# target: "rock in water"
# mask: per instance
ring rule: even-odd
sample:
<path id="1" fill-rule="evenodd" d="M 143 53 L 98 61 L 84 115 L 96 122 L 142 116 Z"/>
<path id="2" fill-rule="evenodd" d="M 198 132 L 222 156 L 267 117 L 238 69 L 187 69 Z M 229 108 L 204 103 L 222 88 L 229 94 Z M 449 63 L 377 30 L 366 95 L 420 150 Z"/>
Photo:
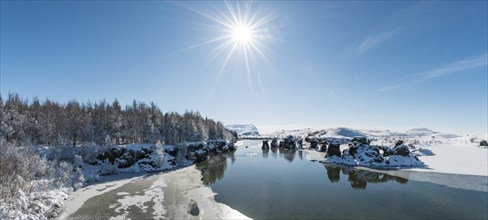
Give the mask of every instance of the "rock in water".
<path id="1" fill-rule="evenodd" d="M 269 148 L 269 144 L 267 140 L 263 140 L 262 149 L 264 149 Z"/>
<path id="2" fill-rule="evenodd" d="M 271 143 L 271 147 L 274 148 L 278 148 L 279 147 L 278 140 L 275 138 L 273 138 Z"/>
<path id="3" fill-rule="evenodd" d="M 188 205 L 188 213 L 194 216 L 198 216 L 199 214 L 199 208 L 197 202 L 195 200 L 191 199 L 189 204 Z"/>

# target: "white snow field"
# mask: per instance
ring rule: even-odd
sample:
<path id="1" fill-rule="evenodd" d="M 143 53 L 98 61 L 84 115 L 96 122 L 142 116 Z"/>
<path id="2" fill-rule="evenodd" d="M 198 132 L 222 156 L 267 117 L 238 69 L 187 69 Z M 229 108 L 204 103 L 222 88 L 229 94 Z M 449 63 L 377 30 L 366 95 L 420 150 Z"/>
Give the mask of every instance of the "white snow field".
<path id="1" fill-rule="evenodd" d="M 425 148 L 430 150 L 436 155 L 430 156 L 423 156 L 419 157 L 427 166 L 428 169 L 411 169 L 417 171 L 428 171 L 444 173 L 459 174 L 469 175 L 488 176 L 488 148 L 481 148 L 474 144 L 436 144 Z"/>

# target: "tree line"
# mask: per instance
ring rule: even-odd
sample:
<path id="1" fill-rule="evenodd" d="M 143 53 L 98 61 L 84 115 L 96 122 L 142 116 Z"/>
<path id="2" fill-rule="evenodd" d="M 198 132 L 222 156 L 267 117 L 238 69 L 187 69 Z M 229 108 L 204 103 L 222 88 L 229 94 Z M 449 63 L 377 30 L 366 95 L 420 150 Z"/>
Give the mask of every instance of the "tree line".
<path id="1" fill-rule="evenodd" d="M 0 140 L 21 145 L 77 146 L 89 144 L 105 145 L 139 143 L 157 143 L 172 144 L 187 141 L 200 141 L 212 139 L 224 139 L 233 141 L 238 137 L 236 133 L 226 129 L 222 123 L 201 116 L 199 112 L 187 111 L 182 115 L 175 112 L 164 113 L 153 103 L 138 102 L 134 100 L 131 105 L 122 106 L 116 99 L 111 103 L 103 101 L 92 103 L 80 103 L 75 100 L 71 100 L 66 105 L 47 99 L 42 102 L 36 97 L 30 102 L 16 94 L 9 94 L 5 102 L 0 94 Z"/>

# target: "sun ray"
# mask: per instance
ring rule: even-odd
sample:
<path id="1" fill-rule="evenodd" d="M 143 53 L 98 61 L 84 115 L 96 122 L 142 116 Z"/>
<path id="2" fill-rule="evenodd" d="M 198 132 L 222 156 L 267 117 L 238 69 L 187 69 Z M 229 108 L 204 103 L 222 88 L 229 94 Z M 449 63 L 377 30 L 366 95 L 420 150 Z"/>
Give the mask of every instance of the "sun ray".
<path id="1" fill-rule="evenodd" d="M 252 73 L 252 62 L 256 62 L 256 56 L 264 61 L 268 64 L 272 64 L 265 53 L 269 51 L 265 41 L 273 41 L 267 34 L 268 27 L 265 26 L 277 17 L 270 14 L 265 14 L 261 8 L 254 8 L 252 2 L 234 2 L 224 1 L 223 7 L 218 7 L 217 5 L 210 3 L 210 7 L 215 12 L 211 13 L 207 13 L 188 7 L 184 7 L 212 21 L 213 25 L 209 25 L 209 30 L 215 31 L 217 35 L 214 39 L 205 41 L 191 46 L 184 49 L 187 50 L 201 46 L 212 44 L 216 45 L 210 52 L 209 62 L 213 61 L 219 56 L 224 56 L 222 64 L 219 68 L 212 86 L 210 93 L 213 93 L 222 75 L 233 58 L 237 59 L 241 59 L 241 65 L 243 65 L 243 72 L 246 76 L 249 84 L 250 91 L 253 92 L 253 80 L 257 80 L 260 85 L 258 86 L 262 94 L 264 91 L 260 77 Z"/>

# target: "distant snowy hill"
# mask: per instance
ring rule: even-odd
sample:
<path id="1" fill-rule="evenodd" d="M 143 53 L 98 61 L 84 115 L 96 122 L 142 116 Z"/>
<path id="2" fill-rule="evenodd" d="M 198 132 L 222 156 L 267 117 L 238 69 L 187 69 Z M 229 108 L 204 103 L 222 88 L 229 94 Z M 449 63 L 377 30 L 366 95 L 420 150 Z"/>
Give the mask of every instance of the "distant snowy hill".
<path id="1" fill-rule="evenodd" d="M 233 125 L 226 125 L 225 127 L 230 130 L 235 131 L 236 131 L 239 136 L 259 136 L 259 133 L 257 127 L 256 127 L 252 124 L 237 124 Z"/>
<path id="2" fill-rule="evenodd" d="M 263 137 L 278 138 L 283 138 L 289 135 L 305 138 L 303 137 L 311 136 L 319 138 L 330 138 L 338 140 L 349 140 L 353 137 L 358 136 L 365 136 L 376 141 L 376 144 L 389 144 L 393 143 L 397 140 L 403 140 L 409 143 L 427 144 L 442 143 L 479 143 L 480 140 L 486 139 L 486 135 L 480 134 L 463 136 L 456 134 L 446 133 L 435 131 L 425 128 L 415 128 L 404 131 L 381 130 L 375 129 L 356 129 L 341 127 L 336 128 L 322 129 L 309 129 L 311 128 L 292 130 L 283 130 L 263 135 Z"/>

